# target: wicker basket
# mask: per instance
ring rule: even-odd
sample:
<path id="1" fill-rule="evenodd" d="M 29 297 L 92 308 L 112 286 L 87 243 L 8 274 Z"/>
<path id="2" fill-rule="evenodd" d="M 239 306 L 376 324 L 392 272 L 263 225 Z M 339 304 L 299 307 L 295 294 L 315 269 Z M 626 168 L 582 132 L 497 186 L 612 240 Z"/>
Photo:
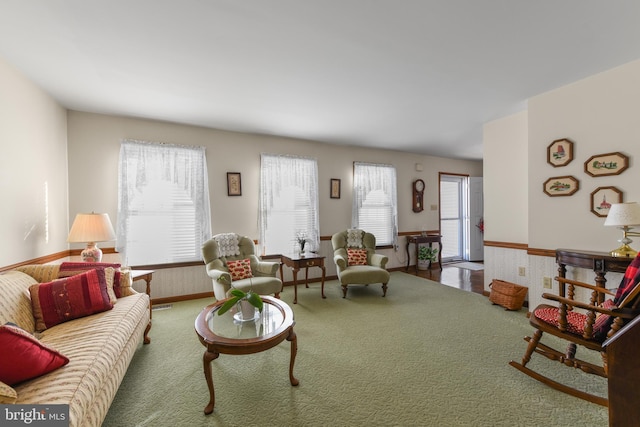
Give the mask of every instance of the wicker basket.
<path id="1" fill-rule="evenodd" d="M 492 283 L 489 285 L 491 289 L 489 299 L 494 304 L 502 305 L 506 310 L 519 310 L 522 308 L 528 289 L 527 287 L 504 281 L 496 279 L 493 279 Z"/>

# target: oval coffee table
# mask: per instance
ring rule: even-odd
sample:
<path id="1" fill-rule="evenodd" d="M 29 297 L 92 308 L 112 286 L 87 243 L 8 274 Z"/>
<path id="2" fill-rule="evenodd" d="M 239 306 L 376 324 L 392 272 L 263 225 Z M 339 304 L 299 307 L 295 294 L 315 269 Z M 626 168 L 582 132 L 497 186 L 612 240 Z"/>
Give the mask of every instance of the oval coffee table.
<path id="1" fill-rule="evenodd" d="M 239 355 L 256 353 L 267 350 L 277 345 L 286 339 L 291 342 L 291 351 L 289 369 L 289 378 L 292 386 L 296 386 L 300 383 L 293 375 L 293 370 L 297 349 L 297 338 L 293 328 L 295 324 L 293 313 L 290 307 L 280 300 L 269 296 L 262 296 L 264 304 L 262 313 L 256 312 L 255 320 L 243 321 L 238 320 L 233 316 L 237 312 L 235 307 L 221 316 L 216 313 L 226 300 L 219 301 L 204 308 L 195 321 L 195 329 L 200 341 L 206 348 L 203 358 L 204 372 L 210 395 L 210 400 L 204 410 L 205 415 L 212 413 L 215 405 L 215 398 L 211 366 L 211 361 L 217 358 L 221 354 Z"/>

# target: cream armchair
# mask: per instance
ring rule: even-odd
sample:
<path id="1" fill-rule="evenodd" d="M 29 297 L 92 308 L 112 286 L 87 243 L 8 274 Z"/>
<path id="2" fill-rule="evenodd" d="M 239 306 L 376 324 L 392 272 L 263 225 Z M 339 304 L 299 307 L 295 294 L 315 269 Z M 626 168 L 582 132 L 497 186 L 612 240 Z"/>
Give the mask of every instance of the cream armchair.
<path id="1" fill-rule="evenodd" d="M 356 229 L 350 229 L 332 235 L 332 244 L 334 252 L 334 261 L 337 267 L 338 278 L 341 284 L 343 292 L 343 297 L 346 297 L 348 285 L 353 284 L 358 284 L 367 285 L 373 283 L 382 283 L 383 297 L 386 296 L 387 286 L 390 276 L 386 268 L 388 257 L 384 255 L 375 253 L 375 236 L 362 230 Z"/>
<path id="2" fill-rule="evenodd" d="M 226 298 L 232 286 L 245 292 L 250 289 L 260 295 L 274 294 L 277 299 L 283 287 L 282 281 L 275 276 L 279 268 L 279 263 L 262 261 L 255 253 L 255 244 L 250 238 L 232 233 L 217 234 L 202 245 L 202 254 L 208 276 L 212 279 L 215 298 L 221 300 Z M 252 277 L 233 281 L 228 265 L 229 261 L 239 261 L 240 260 L 249 259 Z"/>

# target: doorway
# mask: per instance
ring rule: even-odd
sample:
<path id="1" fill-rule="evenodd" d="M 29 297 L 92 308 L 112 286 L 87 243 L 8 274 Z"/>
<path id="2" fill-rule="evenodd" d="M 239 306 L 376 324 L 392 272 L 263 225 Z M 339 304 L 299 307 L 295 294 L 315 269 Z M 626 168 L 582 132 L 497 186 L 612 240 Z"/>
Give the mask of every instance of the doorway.
<path id="1" fill-rule="evenodd" d="M 439 173 L 440 219 L 440 233 L 442 237 L 442 262 L 469 261 L 483 261 L 483 245 L 482 236 L 476 226 L 482 217 L 483 206 L 482 193 L 482 178 L 471 178 L 467 175 Z"/>

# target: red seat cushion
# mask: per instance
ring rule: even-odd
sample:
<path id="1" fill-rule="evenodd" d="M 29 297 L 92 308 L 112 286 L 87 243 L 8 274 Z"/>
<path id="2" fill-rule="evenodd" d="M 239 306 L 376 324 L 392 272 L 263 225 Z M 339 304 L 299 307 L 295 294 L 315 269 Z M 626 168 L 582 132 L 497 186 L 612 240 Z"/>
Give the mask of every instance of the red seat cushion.
<path id="1" fill-rule="evenodd" d="M 583 336 L 585 327 L 587 320 L 587 315 L 573 311 L 567 311 L 567 332 L 581 336 Z M 541 307 L 534 310 L 534 315 L 537 319 L 554 326 L 559 327 L 559 308 L 553 307 Z M 603 341 L 610 327 L 611 316 L 604 314 L 599 314 L 594 323 L 592 337 L 599 341 Z M 616 308 L 615 304 L 610 300 L 606 300 L 602 305 L 603 308 L 611 310 Z"/>

